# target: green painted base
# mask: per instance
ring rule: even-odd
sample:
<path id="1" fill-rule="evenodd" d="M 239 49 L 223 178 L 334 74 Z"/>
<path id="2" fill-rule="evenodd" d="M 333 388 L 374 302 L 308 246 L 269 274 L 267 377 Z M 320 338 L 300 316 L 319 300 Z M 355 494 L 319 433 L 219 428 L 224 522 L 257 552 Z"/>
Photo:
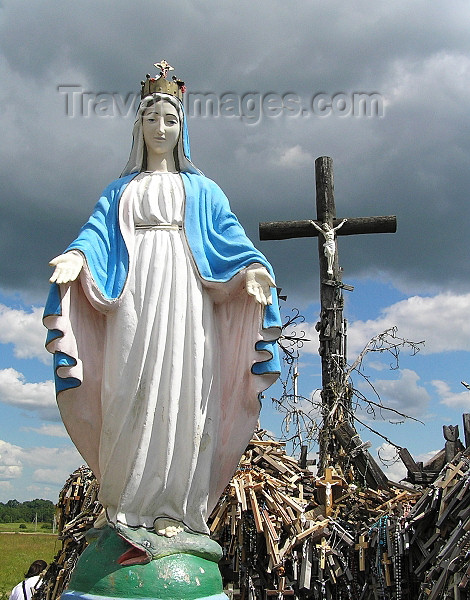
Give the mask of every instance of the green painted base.
<path id="1" fill-rule="evenodd" d="M 129 549 L 129 544 L 108 526 L 83 552 L 73 572 L 68 588 L 61 596 L 62 600 L 146 599 L 171 600 L 207 600 L 226 600 L 217 562 L 188 553 L 174 553 L 151 561 L 146 564 L 122 565 L 116 561 Z"/>

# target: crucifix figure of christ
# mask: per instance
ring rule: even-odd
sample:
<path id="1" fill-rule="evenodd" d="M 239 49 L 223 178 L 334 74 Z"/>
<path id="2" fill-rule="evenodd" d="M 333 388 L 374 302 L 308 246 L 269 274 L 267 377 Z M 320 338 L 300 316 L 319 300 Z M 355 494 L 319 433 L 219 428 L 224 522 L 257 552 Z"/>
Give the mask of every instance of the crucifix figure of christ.
<path id="1" fill-rule="evenodd" d="M 320 266 L 320 296 L 321 308 L 320 319 L 316 327 L 319 332 L 321 362 L 322 366 L 322 414 L 323 420 L 319 442 L 319 474 L 323 473 L 327 467 L 335 465 L 339 458 L 339 446 L 332 431 L 341 423 L 346 420 L 352 423 L 351 400 L 351 391 L 344 379 L 346 360 L 346 324 L 343 318 L 343 289 L 352 291 L 353 287 L 342 283 L 338 259 L 337 236 L 342 236 L 372 233 L 394 233 L 396 229 L 396 216 L 337 219 L 334 196 L 333 168 L 332 159 L 328 157 L 318 157 L 315 162 L 317 219 L 313 220 L 259 223 L 260 240 L 277 240 L 304 237 L 318 237 L 318 246 Z"/>
<path id="2" fill-rule="evenodd" d="M 328 467 L 324 471 L 324 477 L 318 478 L 315 484 L 317 488 L 323 488 L 324 493 L 320 495 L 324 497 L 325 516 L 328 517 L 333 513 L 334 499 L 334 494 L 333 490 L 335 486 L 339 486 L 339 490 L 346 485 L 342 478 L 337 476 L 333 469 Z"/>
<path id="3" fill-rule="evenodd" d="M 346 218 L 335 227 L 331 228 L 327 222 L 323 223 L 321 227 L 317 225 L 315 221 L 312 221 L 312 223 L 319 233 L 323 235 L 325 242 L 323 245 L 324 250 L 324 254 L 327 260 L 327 274 L 333 276 L 334 272 L 333 269 L 334 261 L 336 254 L 336 239 L 335 232 L 342 227 L 346 220 Z"/>

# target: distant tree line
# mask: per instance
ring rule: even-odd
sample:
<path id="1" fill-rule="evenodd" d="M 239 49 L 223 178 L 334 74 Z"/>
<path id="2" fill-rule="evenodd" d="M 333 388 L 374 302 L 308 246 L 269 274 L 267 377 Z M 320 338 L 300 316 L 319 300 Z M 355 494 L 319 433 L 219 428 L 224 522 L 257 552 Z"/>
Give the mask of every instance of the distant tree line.
<path id="1" fill-rule="evenodd" d="M 26 501 L 21 503 L 16 500 L 9 500 L 5 503 L 0 503 L 0 523 L 17 522 L 31 522 L 35 520 L 37 514 L 37 522 L 43 522 L 52 523 L 55 510 L 55 505 L 50 500 L 36 499 L 30 501 Z"/>

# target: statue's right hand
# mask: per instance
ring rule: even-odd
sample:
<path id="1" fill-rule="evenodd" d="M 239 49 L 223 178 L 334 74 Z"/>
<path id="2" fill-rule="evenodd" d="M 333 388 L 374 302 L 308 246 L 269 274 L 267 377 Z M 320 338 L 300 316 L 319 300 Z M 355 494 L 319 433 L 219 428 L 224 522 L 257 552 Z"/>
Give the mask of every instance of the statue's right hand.
<path id="1" fill-rule="evenodd" d="M 71 251 L 56 257 L 49 262 L 49 265 L 55 267 L 54 271 L 49 281 L 58 284 L 67 283 L 75 280 L 79 275 L 84 263 L 84 260 L 82 254 L 76 251 Z"/>

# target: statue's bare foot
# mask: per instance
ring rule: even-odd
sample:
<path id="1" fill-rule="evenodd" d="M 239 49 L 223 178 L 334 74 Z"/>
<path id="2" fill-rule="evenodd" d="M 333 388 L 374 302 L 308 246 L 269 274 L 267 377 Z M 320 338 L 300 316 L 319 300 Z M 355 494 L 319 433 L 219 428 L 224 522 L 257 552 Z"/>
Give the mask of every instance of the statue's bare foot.
<path id="1" fill-rule="evenodd" d="M 157 518 L 154 523 L 154 528 L 157 534 L 170 538 L 175 536 L 179 533 L 184 530 L 182 523 L 178 522 L 178 521 L 166 518 Z"/>

